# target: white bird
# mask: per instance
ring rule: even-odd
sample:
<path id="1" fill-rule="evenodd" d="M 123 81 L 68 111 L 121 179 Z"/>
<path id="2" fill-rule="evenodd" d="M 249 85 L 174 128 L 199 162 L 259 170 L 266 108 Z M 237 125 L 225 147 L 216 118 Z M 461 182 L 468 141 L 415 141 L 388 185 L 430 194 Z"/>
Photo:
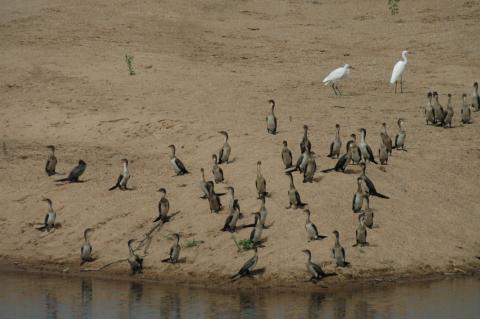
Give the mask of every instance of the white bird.
<path id="1" fill-rule="evenodd" d="M 401 89 L 401 93 L 403 93 L 403 74 L 406 68 L 408 51 L 404 50 L 401 55 L 403 60 L 398 61 L 395 65 L 393 69 L 390 81 L 391 85 L 395 84 L 395 94 L 397 91 L 397 83 L 400 79 Z"/>
<path id="2" fill-rule="evenodd" d="M 341 93 L 336 82 L 346 77 L 350 74 L 350 70 L 354 68 L 348 64 L 343 65 L 345 66 L 336 69 L 331 72 L 322 82 L 326 85 L 331 85 L 335 93 L 335 95 L 341 95 Z"/>

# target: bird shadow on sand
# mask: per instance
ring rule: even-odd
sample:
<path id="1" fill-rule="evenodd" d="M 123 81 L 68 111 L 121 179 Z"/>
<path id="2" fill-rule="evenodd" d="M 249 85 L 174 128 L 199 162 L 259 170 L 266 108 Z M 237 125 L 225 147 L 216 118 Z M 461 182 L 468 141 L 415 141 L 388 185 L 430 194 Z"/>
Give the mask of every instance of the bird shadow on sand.
<path id="1" fill-rule="evenodd" d="M 84 265 L 88 263 L 92 263 L 99 259 L 98 257 L 91 257 L 91 258 L 85 261 L 82 261 L 80 264 L 80 266 Z"/>
<path id="2" fill-rule="evenodd" d="M 266 267 L 261 267 L 263 268 L 259 268 L 254 270 L 250 272 L 250 276 L 264 275 L 263 274 L 265 273 L 266 269 Z"/>
<path id="3" fill-rule="evenodd" d="M 235 162 L 236 162 L 237 158 L 238 157 L 234 157 L 231 159 L 229 159 L 227 163 L 222 163 L 221 165 L 225 164 L 226 165 L 231 164 Z"/>
<path id="4" fill-rule="evenodd" d="M 173 265 L 176 264 L 185 264 L 187 262 L 187 258 L 185 257 L 181 257 L 183 258 L 179 258 L 175 263 L 170 262 L 166 262 L 166 263 L 173 264 Z"/>
<path id="5" fill-rule="evenodd" d="M 346 168 L 348 169 L 345 169 L 344 173 L 347 174 L 357 174 L 361 171 L 360 170 L 356 170 L 351 168 Z"/>
<path id="6" fill-rule="evenodd" d="M 56 181 L 56 186 L 60 186 L 72 184 L 78 184 L 85 183 L 91 180 L 92 179 L 88 179 L 84 180 L 81 180 L 73 182 L 67 181 Z"/>

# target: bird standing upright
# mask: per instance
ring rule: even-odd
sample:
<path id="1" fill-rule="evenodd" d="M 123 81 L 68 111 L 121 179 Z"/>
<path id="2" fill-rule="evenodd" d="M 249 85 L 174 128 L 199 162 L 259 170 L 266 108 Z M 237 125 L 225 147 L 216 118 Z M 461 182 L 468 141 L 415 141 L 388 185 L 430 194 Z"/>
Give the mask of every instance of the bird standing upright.
<path id="1" fill-rule="evenodd" d="M 267 102 L 271 103 L 271 112 L 266 116 L 267 130 L 268 133 L 275 135 L 277 131 L 277 119 L 274 113 L 275 105 L 275 101 L 272 99 L 271 99 Z"/>
<path id="2" fill-rule="evenodd" d="M 342 79 L 350 75 L 351 69 L 353 69 L 353 67 L 348 64 L 346 64 L 342 67 L 340 67 L 334 70 L 326 77 L 325 77 L 323 81 L 324 85 L 331 85 L 333 90 L 334 90 L 335 95 L 342 95 L 336 83 L 337 82 Z"/>
<path id="3" fill-rule="evenodd" d="M 404 50 L 401 55 L 402 55 L 402 60 L 398 61 L 394 66 L 391 77 L 390 82 L 392 85 L 395 84 L 395 93 L 397 93 L 397 82 L 400 81 L 401 91 L 402 94 L 403 92 L 403 74 L 405 71 L 407 64 L 408 60 L 407 59 L 408 51 Z"/>

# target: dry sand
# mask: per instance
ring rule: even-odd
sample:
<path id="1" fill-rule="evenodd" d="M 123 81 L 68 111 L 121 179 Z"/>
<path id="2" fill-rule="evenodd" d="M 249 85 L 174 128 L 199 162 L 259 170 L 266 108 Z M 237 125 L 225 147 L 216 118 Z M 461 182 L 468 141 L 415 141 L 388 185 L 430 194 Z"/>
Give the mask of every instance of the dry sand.
<path id="1" fill-rule="evenodd" d="M 327 286 L 358 278 L 409 276 L 478 269 L 480 250 L 479 148 L 480 114 L 474 113 L 475 124 L 464 126 L 458 122 L 462 92 L 470 94 L 472 82 L 480 79 L 479 51 L 480 5 L 473 1 L 400 1 L 400 15 L 390 16 L 385 1 L 203 1 L 74 1 L 70 0 L 2 1 L 0 15 L 0 135 L 2 144 L 0 168 L 0 233 L 2 263 L 28 267 L 79 270 L 79 253 L 84 228 L 95 227 L 92 241 L 98 260 L 87 267 L 94 268 L 127 256 L 127 239 L 143 237 L 157 214 L 158 187 L 166 187 L 174 219 L 155 234 L 145 264 L 145 277 L 220 283 L 239 268 L 252 252 L 238 253 L 230 234 L 219 231 L 227 214 L 210 215 L 207 201 L 199 199 L 199 169 L 204 166 L 212 180 L 210 156 L 224 143 L 218 130 L 229 130 L 234 162 L 224 167 L 227 183 L 234 186 L 244 214 L 259 209 L 254 183 L 256 161 L 261 160 L 271 197 L 266 201 L 272 227 L 263 233 L 269 239 L 260 252 L 258 267 L 266 267 L 265 274 L 253 282 L 265 285 L 299 286 L 306 277 L 302 248 L 311 249 L 314 260 L 333 271 L 330 254 L 333 229 L 339 229 L 351 268 L 339 270 L 340 276 L 324 281 Z M 312 218 L 322 233 L 330 236 L 325 241 L 307 243 L 304 228 L 305 215 L 299 210 L 286 210 L 288 179 L 283 173 L 280 155 L 282 140 L 288 140 L 296 159 L 304 123 L 312 129 L 310 136 L 320 169 L 330 167 L 336 162 L 326 157 L 336 122 L 341 125 L 344 144 L 349 134 L 364 126 L 368 132 L 367 139 L 377 153 L 381 122 L 387 122 L 392 136 L 396 133 L 395 122 L 401 116 L 406 122 L 408 152 L 395 152 L 385 169 L 370 164 L 368 173 L 379 191 L 390 196 L 391 200 L 371 199 L 378 228 L 367 233 L 371 247 L 353 248 L 357 218 L 350 210 L 358 168 L 351 174 L 318 174 L 319 182 L 306 185 L 295 175 L 296 186 L 312 212 Z M 441 92 L 441 103 L 446 104 L 446 93 L 452 93 L 456 115 L 453 130 L 426 126 L 423 115 L 426 91 L 435 90 Z M 57 145 L 58 171 L 67 173 L 80 158 L 89 164 L 81 184 L 58 186 L 43 171 L 47 144 Z M 411 49 L 404 94 L 394 95 L 387 83 L 392 68 L 404 48 Z M 192 239 L 205 241 L 199 247 L 182 249 L 186 264 L 164 265 L 159 260 L 167 256 L 171 242 L 166 236 L 180 231 L 183 244 Z M 320 82 L 329 71 L 345 63 L 355 66 L 350 78 L 339 84 L 345 95 L 339 98 Z M 41 197 L 52 197 L 62 227 L 48 234 L 35 231 L 29 224 L 42 221 L 47 210 Z M 131 160 L 133 192 L 107 191 L 120 172 L 120 159 L 125 157 Z M 168 160 L 168 144 L 177 144 L 178 155 L 193 174 L 174 178 Z M 279 135 L 266 135 L 264 121 L 270 97 L 276 99 Z M 103 270 L 104 275 L 129 273 L 127 262 Z M 128 75 L 124 54 L 134 55 L 135 76 Z M 235 235 L 237 239 L 248 238 L 249 229 Z"/>

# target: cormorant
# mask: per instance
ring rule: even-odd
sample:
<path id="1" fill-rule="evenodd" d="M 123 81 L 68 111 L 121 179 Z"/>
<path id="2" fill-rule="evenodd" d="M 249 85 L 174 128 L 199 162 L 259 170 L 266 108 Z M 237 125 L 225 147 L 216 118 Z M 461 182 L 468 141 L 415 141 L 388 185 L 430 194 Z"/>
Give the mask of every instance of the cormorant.
<path id="1" fill-rule="evenodd" d="M 336 124 L 336 132 L 335 137 L 331 144 L 330 145 L 330 151 L 328 157 L 334 158 L 336 157 L 337 159 L 340 155 L 340 152 L 342 144 L 342 142 L 340 136 L 340 125 L 338 124 Z"/>
<path id="2" fill-rule="evenodd" d="M 251 276 L 252 272 L 256 265 L 258 260 L 258 251 L 256 247 L 255 246 L 254 251 L 255 252 L 254 256 L 247 260 L 247 261 L 236 274 L 230 277 L 230 279 L 234 279 L 239 278 L 246 276 Z"/>
<path id="3" fill-rule="evenodd" d="M 63 182 L 74 183 L 79 182 L 79 177 L 85 172 L 87 165 L 83 160 L 79 160 L 78 165 L 72 169 L 73 170 L 69 173 L 68 177 L 56 180 L 58 182 Z"/>
<path id="4" fill-rule="evenodd" d="M 187 174 L 189 173 L 182 162 L 176 157 L 176 149 L 174 145 L 170 145 L 167 147 L 169 147 L 171 151 L 170 156 L 170 162 L 172 167 L 174 171 L 177 176 Z"/>
<path id="5" fill-rule="evenodd" d="M 176 233 L 172 235 L 174 236 L 175 240 L 170 249 L 169 257 L 162 260 L 161 261 L 165 263 L 167 262 L 173 264 L 178 262 L 178 260 L 181 248 L 179 244 L 179 239 L 180 237 L 178 233 Z"/>
<path id="6" fill-rule="evenodd" d="M 271 99 L 267 102 L 271 103 L 271 109 L 270 113 L 266 116 L 267 130 L 268 133 L 275 135 L 277 131 L 277 119 L 274 113 L 275 105 L 275 101 L 272 99 Z"/>
<path id="7" fill-rule="evenodd" d="M 161 188 L 157 191 L 160 192 L 160 200 L 158 204 L 158 210 L 159 214 L 158 217 L 152 222 L 156 222 L 160 220 L 164 223 L 168 221 L 169 217 L 168 218 L 169 206 L 169 201 L 166 197 L 166 190 L 163 188 Z"/>
<path id="8" fill-rule="evenodd" d="M 55 147 L 52 145 L 48 145 L 47 148 L 50 149 L 50 153 L 47 159 L 46 163 L 45 170 L 48 176 L 51 176 L 56 174 L 56 171 L 57 159 L 55 155 Z"/>
<path id="9" fill-rule="evenodd" d="M 231 148 L 228 142 L 229 137 L 227 132 L 225 131 L 220 131 L 219 133 L 225 136 L 225 141 L 219 152 L 218 160 L 218 164 L 222 164 L 224 163 L 228 164 L 229 158 L 231 152 Z"/>
<path id="10" fill-rule="evenodd" d="M 311 261 L 311 254 L 310 250 L 306 249 L 307 250 L 302 250 L 307 256 L 306 267 L 308 272 L 310 273 L 311 277 L 309 281 L 311 281 L 314 283 L 316 283 L 322 279 L 329 276 L 334 276 L 338 274 L 334 273 L 325 273 L 322 269 L 320 265 L 316 264 Z"/>
<path id="11" fill-rule="evenodd" d="M 119 176 L 115 185 L 108 190 L 110 191 L 118 188 L 121 190 L 127 190 L 127 184 L 130 177 L 128 166 L 128 160 L 126 159 L 122 159 L 121 161 L 123 165 L 123 170 L 121 174 Z"/>
<path id="12" fill-rule="evenodd" d="M 130 239 L 127 243 L 129 250 L 129 254 L 128 263 L 130 264 L 131 270 L 131 275 L 135 275 L 137 273 L 142 273 L 143 271 L 143 258 L 142 258 L 135 254 L 133 248 L 131 247 L 132 243 L 136 240 Z"/>
<path id="13" fill-rule="evenodd" d="M 92 228 L 86 228 L 84 232 L 84 242 L 81 248 L 81 260 L 82 260 L 80 265 L 83 265 L 84 263 L 93 261 L 92 252 L 93 248 L 90 242 L 89 237 L 89 236 L 93 230 Z"/>

